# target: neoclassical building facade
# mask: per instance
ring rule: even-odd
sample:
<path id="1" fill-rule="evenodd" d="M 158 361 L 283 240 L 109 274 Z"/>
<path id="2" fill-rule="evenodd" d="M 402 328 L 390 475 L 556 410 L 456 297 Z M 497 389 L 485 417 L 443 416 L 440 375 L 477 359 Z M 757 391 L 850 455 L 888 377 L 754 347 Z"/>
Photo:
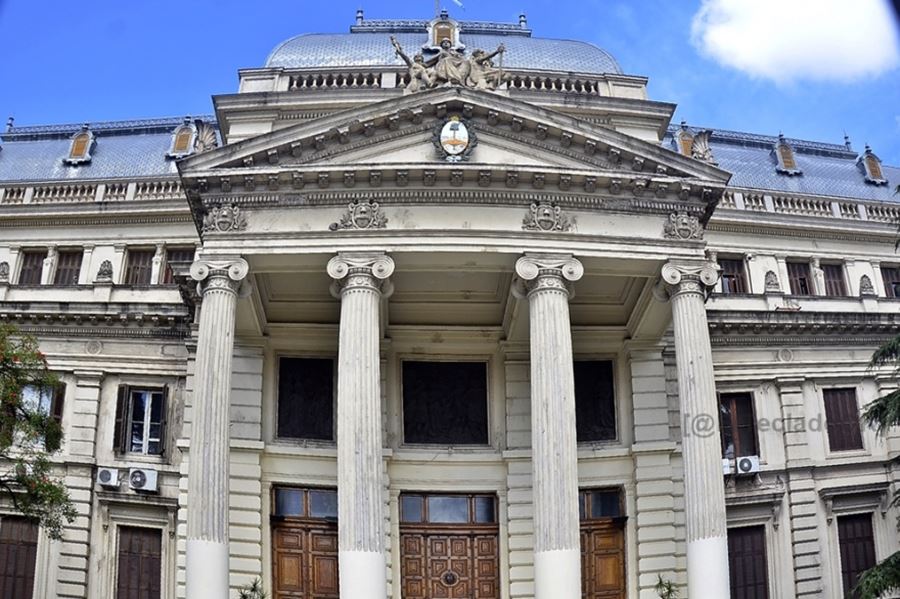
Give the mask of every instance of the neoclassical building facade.
<path id="1" fill-rule="evenodd" d="M 858 419 L 867 403 L 898 386 L 892 372 L 868 369 L 871 351 L 897 331 L 900 261 L 895 251 L 900 168 L 883 165 L 872 149 L 670 123 L 676 106 L 646 97 L 647 78 L 624 74 L 612 55 L 588 43 L 535 37 L 524 16 L 514 23 L 366 19 L 360 10 L 350 33 L 300 35 L 277 46 L 262 68 L 241 69 L 238 93 L 213 97 L 215 116 L 7 128 L 0 140 L 0 320 L 35 335 L 66 388 L 45 406 L 61 419 L 66 436 L 54 460 L 79 513 L 60 542 L 51 542 L 7 504 L 0 505 L 0 598 L 225 598 L 257 578 L 274 599 L 654 599 L 665 580 L 691 599 L 843 598 L 864 569 L 900 549 L 891 498 L 900 488 L 900 433 L 878 437 Z"/>

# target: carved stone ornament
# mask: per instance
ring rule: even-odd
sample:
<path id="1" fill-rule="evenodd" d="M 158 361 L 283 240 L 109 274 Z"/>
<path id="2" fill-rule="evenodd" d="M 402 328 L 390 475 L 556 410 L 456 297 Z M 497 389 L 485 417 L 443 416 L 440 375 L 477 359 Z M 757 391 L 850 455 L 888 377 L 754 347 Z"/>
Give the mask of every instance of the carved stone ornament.
<path id="1" fill-rule="evenodd" d="M 537 231 L 569 231 L 572 227 L 571 219 L 564 213 L 560 207 L 554 204 L 541 202 L 542 203 L 532 203 L 523 220 L 523 229 Z"/>
<path id="2" fill-rule="evenodd" d="M 113 274 L 113 268 L 112 264 L 110 260 L 104 260 L 101 264 L 98 270 L 95 282 L 102 283 L 107 283 L 112 282 Z"/>
<path id="3" fill-rule="evenodd" d="M 408 68 L 406 91 L 410 93 L 441 86 L 455 85 L 485 90 L 495 90 L 503 83 L 509 80 L 510 76 L 503 69 L 501 60 L 506 47 L 502 44 L 493 52 L 487 52 L 481 49 L 474 49 L 470 55 L 465 55 L 465 48 L 448 39 L 442 40 L 440 46 L 425 51 L 434 55 L 427 58 L 423 52 L 416 53 L 412 58 L 405 52 L 397 40 L 392 35 L 390 39 L 397 56 L 401 58 Z M 493 65 L 493 59 L 500 55 L 499 66 Z"/>
<path id="4" fill-rule="evenodd" d="M 434 130 L 433 141 L 439 157 L 449 162 L 459 162 L 468 160 L 477 143 L 477 137 L 471 124 L 457 115 L 452 115 L 445 121 L 438 123 Z"/>
<path id="5" fill-rule="evenodd" d="M 194 142 L 194 153 L 200 153 L 218 147 L 218 140 L 215 128 L 211 125 L 200 119 L 196 119 L 194 123 L 196 131 Z"/>
<path id="6" fill-rule="evenodd" d="M 715 165 L 716 163 L 709 142 L 710 136 L 714 133 L 710 130 L 705 130 L 699 132 L 694 135 L 691 150 L 691 154 L 692 158 Z"/>
<path id="7" fill-rule="evenodd" d="M 861 296 L 876 296 L 877 294 L 873 284 L 869 276 L 865 275 L 862 275 L 860 281 L 860 285 L 859 287 Z"/>
<path id="8" fill-rule="evenodd" d="M 326 268 L 329 275 L 335 280 L 331 287 L 331 292 L 334 297 L 340 298 L 343 293 L 353 290 L 378 292 L 387 298 L 394 289 L 388 280 L 394 271 L 394 261 L 388 256 L 382 253 L 364 253 L 342 252 L 329 261 Z"/>
<path id="9" fill-rule="evenodd" d="M 10 268 L 8 262 L 0 262 L 0 283 L 6 283 L 9 281 L 10 273 Z"/>
<path id="10" fill-rule="evenodd" d="M 522 299 L 533 293 L 544 291 L 565 292 L 570 298 L 574 296 L 573 283 L 581 279 L 584 274 L 583 264 L 577 259 L 570 255 L 544 254 L 528 254 L 518 259 L 515 266 L 516 278 L 512 286 L 512 292 L 517 298 Z"/>
<path id="11" fill-rule="evenodd" d="M 247 221 L 245 215 L 237 205 L 224 205 L 211 208 L 204 218 L 202 228 L 203 232 L 226 232 L 241 231 L 247 228 Z"/>
<path id="12" fill-rule="evenodd" d="M 193 280 L 198 282 L 198 290 L 202 296 L 211 291 L 217 290 L 234 293 L 242 297 L 248 296 L 250 291 L 246 278 L 249 271 L 249 264 L 242 258 L 227 260 L 199 260 L 193 263 L 190 268 L 190 275 Z"/>
<path id="13" fill-rule="evenodd" d="M 718 266 L 710 262 L 670 262 L 662 266 L 661 277 L 666 286 L 669 297 L 684 293 L 693 293 L 704 294 L 706 290 L 713 287 L 718 280 L 720 274 Z"/>
<path id="14" fill-rule="evenodd" d="M 379 204 L 371 200 L 361 202 L 359 201 L 354 201 L 349 204 L 347 210 L 342 216 L 339 222 L 332 223 L 328 228 L 333 231 L 349 229 L 356 230 L 376 229 L 385 228 L 388 220 L 381 209 Z"/>
<path id="15" fill-rule="evenodd" d="M 698 240 L 703 238 L 703 230 L 698 217 L 690 215 L 684 212 L 670 214 L 669 218 L 664 227 L 664 235 L 666 238 L 684 240 L 696 239 Z"/>
<path id="16" fill-rule="evenodd" d="M 772 270 L 766 272 L 765 279 L 765 293 L 781 293 L 781 286 L 777 274 Z"/>

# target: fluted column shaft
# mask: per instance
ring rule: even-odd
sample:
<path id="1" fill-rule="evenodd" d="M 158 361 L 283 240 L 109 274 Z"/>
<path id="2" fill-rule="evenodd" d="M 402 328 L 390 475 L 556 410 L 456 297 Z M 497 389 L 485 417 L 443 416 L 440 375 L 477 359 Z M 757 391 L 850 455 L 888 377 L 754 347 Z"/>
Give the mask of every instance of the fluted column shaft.
<path id="1" fill-rule="evenodd" d="M 583 271 L 581 263 L 572 257 L 563 255 L 526 255 L 516 263 L 518 295 L 528 297 L 530 317 L 530 340 L 533 482 L 535 599 L 581 599 L 581 564 L 573 357 L 568 301 L 571 294 L 571 283 L 581 278 Z"/>
<path id="2" fill-rule="evenodd" d="M 196 262 L 191 266 L 191 275 L 197 282 L 202 301 L 195 369 L 189 464 L 187 516 L 186 590 L 188 599 L 200 599 L 229 596 L 229 560 L 228 537 L 229 503 L 229 416 L 232 357 L 234 341 L 235 313 L 238 288 L 249 270 L 246 261 L 239 259 L 234 261 Z"/>
<path id="3" fill-rule="evenodd" d="M 338 459 L 338 524 L 340 595 L 343 599 L 386 599 L 386 564 L 384 550 L 384 522 L 381 395 L 380 386 L 380 307 L 383 293 L 391 285 L 386 280 L 394 270 L 393 260 L 382 254 L 347 254 L 339 254 L 329 262 L 327 270 L 334 279 L 333 293 L 341 299 L 338 364 L 337 437 Z"/>
<path id="4" fill-rule="evenodd" d="M 687 551 L 688 597 L 726 597 L 730 596 L 725 499 L 722 469 L 718 402 L 716 392 L 712 356 L 705 305 L 705 289 L 715 284 L 719 270 L 711 263 L 673 263 L 665 264 L 661 275 L 667 284 L 672 304 L 673 322 L 682 422 Z"/>

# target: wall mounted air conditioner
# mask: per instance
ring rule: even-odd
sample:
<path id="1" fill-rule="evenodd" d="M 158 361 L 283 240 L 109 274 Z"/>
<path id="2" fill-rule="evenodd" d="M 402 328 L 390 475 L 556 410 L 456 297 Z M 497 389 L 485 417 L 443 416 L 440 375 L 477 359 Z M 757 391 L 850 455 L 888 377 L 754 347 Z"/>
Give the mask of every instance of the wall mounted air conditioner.
<path id="1" fill-rule="evenodd" d="M 98 468 L 96 481 L 102 486 L 113 488 L 119 488 L 119 470 L 115 468 L 106 468 L 102 467 Z"/>
<path id="2" fill-rule="evenodd" d="M 734 460 L 725 458 L 723 460 L 722 458 L 723 474 L 726 476 L 734 474 Z"/>
<path id="3" fill-rule="evenodd" d="M 129 487 L 135 491 L 144 492 L 156 492 L 158 489 L 158 473 L 156 470 L 140 468 L 132 468 L 129 472 Z"/>
<path id="4" fill-rule="evenodd" d="M 760 470 L 760 461 L 758 456 L 743 456 L 736 459 L 736 470 L 738 475 L 746 475 L 758 473 Z"/>

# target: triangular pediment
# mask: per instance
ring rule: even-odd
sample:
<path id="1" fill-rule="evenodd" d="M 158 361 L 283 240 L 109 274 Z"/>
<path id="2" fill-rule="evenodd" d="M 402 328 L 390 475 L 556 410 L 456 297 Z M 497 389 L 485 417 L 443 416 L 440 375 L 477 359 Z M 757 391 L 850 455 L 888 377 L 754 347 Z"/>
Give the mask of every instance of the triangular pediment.
<path id="1" fill-rule="evenodd" d="M 653 188 L 651 179 L 683 180 L 723 187 L 731 175 L 711 165 L 689 158 L 658 145 L 597 125 L 493 92 L 459 88 L 438 88 L 347 110 L 235 143 L 185 159 L 178 165 L 183 178 L 208 180 L 219 175 L 240 180 L 258 176 L 258 183 L 290 179 L 307 183 L 316 179 L 316 170 L 329 174 L 344 169 L 408 172 L 413 169 L 439 170 L 456 169 L 534 173 L 546 171 L 550 177 L 575 177 L 579 180 L 644 179 Z M 463 161 L 450 161 L 434 139 L 449 119 L 457 119 L 465 125 L 472 139 Z"/>

